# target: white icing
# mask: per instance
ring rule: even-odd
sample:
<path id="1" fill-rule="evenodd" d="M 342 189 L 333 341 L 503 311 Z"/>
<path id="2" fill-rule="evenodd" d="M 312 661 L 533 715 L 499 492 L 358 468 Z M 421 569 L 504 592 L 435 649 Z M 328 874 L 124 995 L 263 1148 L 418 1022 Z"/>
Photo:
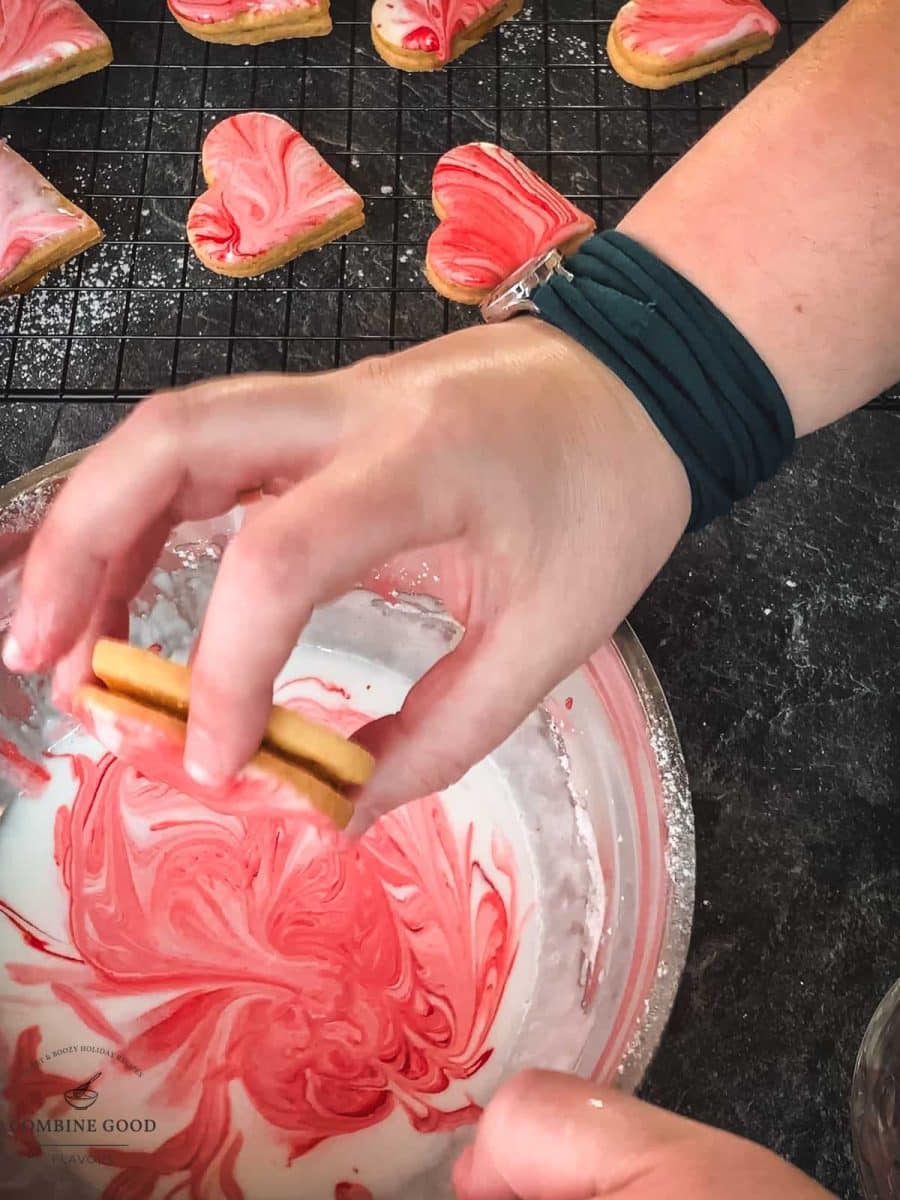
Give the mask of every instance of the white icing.
<path id="1" fill-rule="evenodd" d="M 491 1033 L 492 1059 L 463 1087 L 455 1084 L 438 1101 L 440 1107 L 454 1107 L 470 1098 L 485 1103 L 503 1076 L 528 1063 L 570 1070 L 576 1064 L 592 1020 L 580 1007 L 585 951 L 585 898 L 593 885 L 592 930 L 603 902 L 601 878 L 588 870 L 590 829 L 577 821 L 557 749 L 544 718 L 535 716 L 503 747 L 445 795 L 453 824 L 475 823 L 475 854 L 486 860 L 492 832 L 499 828 L 512 846 L 523 906 L 534 904 L 522 931 L 519 954 Z M 447 1165 L 470 1132 L 418 1134 L 402 1111 L 369 1130 L 330 1140 L 288 1166 L 282 1149 L 237 1083 L 231 1089 L 235 1124 L 246 1135 L 236 1174 L 249 1200 L 332 1200 L 337 1179 L 361 1179 L 377 1197 L 402 1196 L 409 1200 L 440 1200 L 451 1195 Z M 447 649 L 459 630 L 429 608 L 409 607 L 398 639 L 398 613 L 367 593 L 357 593 L 316 614 L 303 644 L 294 652 L 283 678 L 317 674 L 348 689 L 352 706 L 375 715 L 396 710 L 415 675 Z M 52 830 L 57 807 L 71 803 L 74 790 L 66 759 L 47 760 L 53 780 L 39 800 L 16 799 L 0 828 L 0 876 L 3 898 L 64 944 L 68 940 L 65 899 L 52 854 Z M 157 574 L 154 601 L 132 632 L 139 643 L 160 642 L 183 657 L 205 604 L 212 563 L 201 558 L 191 563 L 200 569 Z M 0 1034 L 11 1044 L 20 1029 L 39 1018 L 47 1048 L 103 1042 L 46 989 L 7 984 L 0 991 Z M 161 1135 L 166 1126 L 166 1110 L 152 1094 L 153 1080 L 126 1075 L 120 1082 L 105 1084 L 104 1102 L 119 1111 L 157 1118 Z M 76 1162 L 58 1179 L 60 1200 L 88 1184 L 87 1196 L 97 1196 L 112 1174 L 108 1169 Z M 14 926 L 0 916 L 0 962 L 47 962 L 40 953 L 28 950 Z M 145 996 L 103 1006 L 114 1023 L 147 1009 Z M 55 748 L 99 756 L 99 745 L 76 731 Z M 75 1054 L 60 1063 L 60 1071 L 73 1075 L 94 1070 L 95 1056 Z M 29 1166 L 39 1179 L 47 1164 Z M 45 1182 L 40 1195 L 53 1196 Z"/>

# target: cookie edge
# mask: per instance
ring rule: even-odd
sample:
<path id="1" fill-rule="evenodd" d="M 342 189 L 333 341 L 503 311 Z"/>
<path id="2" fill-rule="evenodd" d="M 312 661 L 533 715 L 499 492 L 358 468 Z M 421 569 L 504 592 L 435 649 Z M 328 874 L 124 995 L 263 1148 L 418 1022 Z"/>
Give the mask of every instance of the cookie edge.
<path id="1" fill-rule="evenodd" d="M 482 289 L 466 287 L 455 283 L 443 277 L 433 264 L 426 247 L 424 273 L 427 280 L 438 294 L 451 301 L 469 306 L 478 306 L 495 290 L 496 285 Z M 575 234 L 555 247 L 564 257 L 575 253 L 585 241 L 596 233 L 597 221 L 585 213 L 583 214 L 591 223 L 589 229 Z M 447 218 L 447 211 L 432 191 L 432 207 L 440 225 Z"/>
<path id="2" fill-rule="evenodd" d="M 453 37 L 450 56 L 445 61 L 434 52 L 410 50 L 390 42 L 379 33 L 374 24 L 374 11 L 370 30 L 373 43 L 377 52 L 384 61 L 396 69 L 412 73 L 429 72 L 439 70 L 465 53 L 481 41 L 495 28 L 518 15 L 523 6 L 524 0 L 500 0 L 499 4 L 492 6 L 473 24 Z"/>
<path id="3" fill-rule="evenodd" d="M 49 238 L 41 245 L 28 252 L 5 278 L 0 281 L 0 298 L 25 294 L 40 283 L 44 276 L 103 240 L 103 231 L 92 217 L 57 190 L 45 177 L 41 176 L 47 188 L 56 198 L 60 206 L 73 215 L 83 219 L 85 224 L 70 233 L 54 239 Z"/>
<path id="4" fill-rule="evenodd" d="M 177 24 L 189 35 L 203 42 L 234 45 L 253 45 L 295 38 L 326 36 L 332 32 L 333 26 L 330 10 L 330 0 L 321 0 L 317 5 L 303 8 L 292 14 L 248 12 L 226 21 L 214 22 L 196 22 L 179 16 L 168 3 L 168 9 Z"/>
<path id="5" fill-rule="evenodd" d="M 0 84 L 0 106 L 8 106 L 107 67 L 113 60 L 113 50 L 108 38 L 104 35 L 104 43 L 82 50 L 51 66 L 39 68 L 14 76 Z"/>
<path id="6" fill-rule="evenodd" d="M 265 749 L 260 749 L 237 775 L 238 782 L 249 773 L 259 772 L 291 787 L 306 809 L 311 809 L 326 816 L 340 829 L 346 828 L 355 810 L 352 802 L 329 785 L 301 767 L 282 759 Z M 174 714 L 154 708 L 131 696 L 123 696 L 92 685 L 84 685 L 75 692 L 72 708 L 76 716 L 90 725 L 94 724 L 94 713 L 99 711 L 120 716 L 124 713 L 150 727 L 168 733 L 183 750 L 186 739 L 187 723 Z"/>
<path id="7" fill-rule="evenodd" d="M 365 222 L 365 212 L 362 198 L 357 196 L 358 203 L 350 204 L 336 216 L 317 226 L 310 232 L 279 244 L 271 250 L 252 258 L 246 258 L 235 264 L 225 264 L 203 253 L 196 243 L 189 228 L 190 209 L 186 226 L 187 238 L 197 258 L 207 269 L 219 275 L 234 278 L 250 278 L 260 276 L 287 264 L 308 251 L 319 248 L 363 226 Z"/>
<path id="8" fill-rule="evenodd" d="M 627 82 L 648 90 L 662 90 L 712 74 L 766 52 L 774 45 L 775 35 L 753 34 L 738 40 L 725 53 L 717 52 L 693 56 L 683 61 L 673 70 L 670 61 L 656 55 L 639 55 L 627 50 L 621 43 L 616 17 L 610 28 L 606 44 L 607 56 L 615 71 Z"/>

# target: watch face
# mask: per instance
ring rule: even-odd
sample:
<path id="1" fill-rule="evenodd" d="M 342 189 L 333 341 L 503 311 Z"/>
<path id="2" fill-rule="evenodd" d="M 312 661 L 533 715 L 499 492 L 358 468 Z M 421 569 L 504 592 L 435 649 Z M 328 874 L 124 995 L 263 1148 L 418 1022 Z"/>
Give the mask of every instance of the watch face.
<path id="1" fill-rule="evenodd" d="M 534 314 L 538 311 L 531 298 L 533 292 L 561 268 L 562 257 L 558 250 L 553 249 L 525 264 L 517 270 L 485 299 L 480 306 L 481 315 L 486 323 L 495 323 L 523 313 Z"/>

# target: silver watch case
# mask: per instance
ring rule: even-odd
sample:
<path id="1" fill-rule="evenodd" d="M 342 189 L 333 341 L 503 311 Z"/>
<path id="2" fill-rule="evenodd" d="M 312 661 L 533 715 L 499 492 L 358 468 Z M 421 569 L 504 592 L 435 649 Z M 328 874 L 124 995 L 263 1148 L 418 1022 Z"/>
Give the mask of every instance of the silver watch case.
<path id="1" fill-rule="evenodd" d="M 536 289 L 548 281 L 555 275 L 560 275 L 571 281 L 573 277 L 563 266 L 563 257 L 557 249 L 552 250 L 530 261 L 516 271 L 492 292 L 480 305 L 481 316 L 486 323 L 497 323 L 518 315 L 529 314 L 537 316 L 539 312 L 531 297 Z"/>

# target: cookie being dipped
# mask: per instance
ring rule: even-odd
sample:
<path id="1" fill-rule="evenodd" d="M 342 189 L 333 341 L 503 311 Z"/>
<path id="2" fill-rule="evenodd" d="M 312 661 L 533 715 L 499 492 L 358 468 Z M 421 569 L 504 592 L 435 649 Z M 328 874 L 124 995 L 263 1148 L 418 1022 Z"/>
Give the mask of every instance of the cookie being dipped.
<path id="1" fill-rule="evenodd" d="M 95 647 L 92 665 L 101 686 L 87 685 L 76 691 L 72 711 L 110 752 L 132 764 L 144 775 L 194 795 L 199 787 L 186 773 L 183 766 L 191 678 L 189 669 L 149 651 L 113 639 L 101 639 Z M 235 778 L 222 788 L 202 789 L 202 798 L 215 807 L 227 810 L 263 802 L 296 811 L 299 806 L 321 815 L 340 828 L 347 826 L 354 808 L 346 792 L 367 782 L 374 766 L 373 759 L 364 748 L 286 708 L 273 705 L 260 749 Z"/>

